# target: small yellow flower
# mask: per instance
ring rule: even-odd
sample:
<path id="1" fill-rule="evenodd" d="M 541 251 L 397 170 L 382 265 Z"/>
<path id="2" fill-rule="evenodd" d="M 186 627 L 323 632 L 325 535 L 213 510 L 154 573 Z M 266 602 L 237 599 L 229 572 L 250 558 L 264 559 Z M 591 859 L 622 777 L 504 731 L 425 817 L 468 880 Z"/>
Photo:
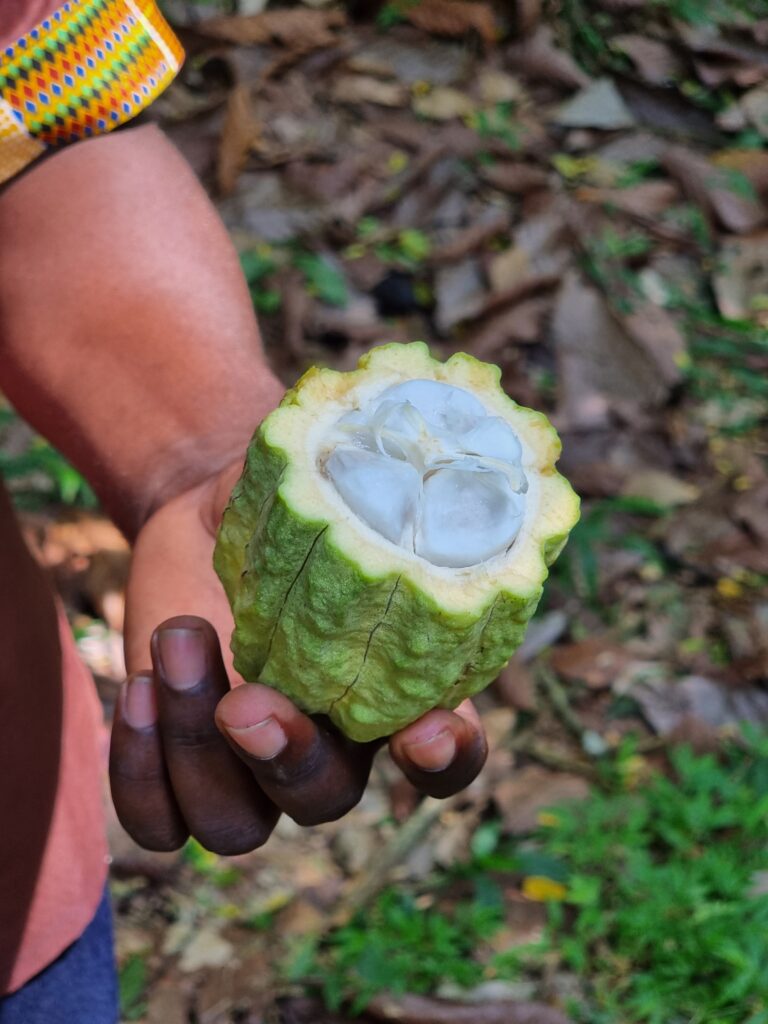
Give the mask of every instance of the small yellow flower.
<path id="1" fill-rule="evenodd" d="M 690 355 L 687 352 L 683 351 L 675 354 L 673 360 L 677 367 L 682 370 L 685 370 L 691 367 L 692 363 Z"/>
<path id="2" fill-rule="evenodd" d="M 567 892 L 566 885 L 544 876 L 529 876 L 524 879 L 522 889 L 523 895 L 533 901 L 540 902 L 555 901 L 564 899 Z"/>
<path id="3" fill-rule="evenodd" d="M 648 763 L 645 758 L 640 755 L 634 755 L 626 759 L 622 766 L 622 773 L 624 784 L 628 790 L 633 790 L 649 775 L 649 768 Z"/>
<path id="4" fill-rule="evenodd" d="M 409 159 L 406 153 L 400 150 L 395 150 L 389 157 L 387 163 L 388 172 L 393 175 L 397 174 L 404 170 L 409 165 Z"/>
<path id="5" fill-rule="evenodd" d="M 537 822 L 539 826 L 548 828 L 559 826 L 560 820 L 557 815 L 551 812 L 542 811 L 537 814 Z"/>
<path id="6" fill-rule="evenodd" d="M 648 582 L 655 582 L 661 579 L 664 574 L 662 568 L 657 563 L 647 562 L 642 565 L 639 570 L 639 574 L 642 579 Z"/>
<path id="7" fill-rule="evenodd" d="M 747 474 L 743 474 L 736 477 L 733 481 L 733 488 L 738 491 L 745 491 L 750 490 L 753 486 L 753 481 Z"/>
<path id="8" fill-rule="evenodd" d="M 736 599 L 742 595 L 743 589 L 740 583 L 733 579 L 726 577 L 722 577 L 717 581 L 716 590 L 721 597 L 728 599 Z"/>

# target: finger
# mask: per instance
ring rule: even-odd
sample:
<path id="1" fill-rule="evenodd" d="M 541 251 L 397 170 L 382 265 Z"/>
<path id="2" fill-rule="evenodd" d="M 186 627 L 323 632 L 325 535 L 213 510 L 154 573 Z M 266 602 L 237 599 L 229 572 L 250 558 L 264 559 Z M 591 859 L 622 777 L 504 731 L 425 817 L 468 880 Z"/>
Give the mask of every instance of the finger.
<path id="1" fill-rule="evenodd" d="M 487 742 L 477 714 L 471 702 L 465 701 L 453 712 L 445 710 L 434 710 L 390 738 L 390 751 L 394 760 L 412 784 L 425 794 L 440 798 L 450 796 L 469 785 L 479 773 L 487 757 Z"/>
<path id="2" fill-rule="evenodd" d="M 219 704 L 216 715 L 218 725 L 260 786 L 279 808 L 301 825 L 311 825 L 338 819 L 358 803 L 365 788 L 375 748 L 373 744 L 356 744 L 348 740 L 323 722 L 311 718 L 299 711 L 289 699 L 266 685 L 246 684 L 229 692 Z"/>
<path id="3" fill-rule="evenodd" d="M 214 717 L 217 704 L 229 687 L 217 636 L 209 622 L 193 616 L 180 616 L 164 622 L 153 634 L 151 646 L 155 674 L 163 750 L 175 797 L 189 831 L 206 848 L 216 853 L 232 855 L 252 850 L 265 842 L 275 825 L 279 812 L 255 783 L 249 771 L 232 752 L 216 726 Z"/>
<path id="4" fill-rule="evenodd" d="M 110 749 L 109 773 L 112 797 L 118 818 L 131 837 L 144 848 L 157 851 L 175 850 L 182 846 L 189 834 L 175 799 L 163 757 L 153 679 L 150 672 L 134 674 L 121 687 L 115 712 Z"/>

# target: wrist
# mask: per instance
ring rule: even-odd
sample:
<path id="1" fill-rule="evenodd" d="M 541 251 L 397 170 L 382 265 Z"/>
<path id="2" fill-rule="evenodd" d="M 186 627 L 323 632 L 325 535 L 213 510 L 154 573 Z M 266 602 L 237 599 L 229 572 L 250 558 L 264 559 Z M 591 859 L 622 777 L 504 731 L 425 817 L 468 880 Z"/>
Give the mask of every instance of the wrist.
<path id="1" fill-rule="evenodd" d="M 233 420 L 227 429 L 196 436 L 185 435 L 167 447 L 159 459 L 155 454 L 149 458 L 136 515 L 136 532 L 159 509 L 178 497 L 195 491 L 205 526 L 214 534 L 231 491 L 241 472 L 247 448 L 257 426 L 279 403 L 285 389 L 265 366 L 260 375 L 258 392 L 252 395 L 235 410 L 229 409 Z"/>

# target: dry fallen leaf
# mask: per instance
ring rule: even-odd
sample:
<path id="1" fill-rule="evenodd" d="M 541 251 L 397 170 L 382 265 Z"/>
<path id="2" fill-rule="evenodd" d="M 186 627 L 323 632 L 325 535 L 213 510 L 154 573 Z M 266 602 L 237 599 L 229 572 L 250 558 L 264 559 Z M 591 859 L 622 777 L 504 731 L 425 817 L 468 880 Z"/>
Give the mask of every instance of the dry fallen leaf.
<path id="1" fill-rule="evenodd" d="M 762 542 L 764 546 L 768 549 L 768 517 L 765 512 L 768 508 L 768 482 L 764 481 L 756 486 L 750 488 L 742 493 L 736 498 L 732 510 L 733 519 L 746 527 L 755 538 Z"/>
<path id="2" fill-rule="evenodd" d="M 654 363 L 661 379 L 667 387 L 672 388 L 683 379 L 683 367 L 687 360 L 687 345 L 684 333 L 670 312 L 662 307 L 651 302 L 645 302 L 635 306 L 632 312 L 621 317 L 621 321 L 629 336 L 648 356 Z"/>
<path id="3" fill-rule="evenodd" d="M 278 999 L 274 1007 L 274 1013 L 270 1013 L 263 1021 L 257 1020 L 254 1024 L 349 1024 L 349 1019 L 346 1014 L 336 1013 L 327 1010 L 323 1004 L 322 1000 L 306 997 L 286 997 Z M 366 1013 L 355 1018 L 355 1024 L 371 1024 L 373 1018 Z"/>
<path id="4" fill-rule="evenodd" d="M 492 362 L 503 362 L 506 348 L 520 344 L 527 345 L 542 341 L 544 337 L 544 321 L 551 308 L 551 298 L 547 296 L 526 298 L 521 299 L 512 304 L 510 308 L 503 308 L 499 311 L 478 320 L 472 330 L 467 332 L 462 341 L 462 348 L 473 353 L 476 358 Z"/>
<path id="5" fill-rule="evenodd" d="M 714 163 L 719 167 L 727 168 L 740 173 L 749 181 L 757 192 L 765 197 L 768 197 L 768 149 L 726 149 L 715 153 L 712 158 Z"/>
<path id="6" fill-rule="evenodd" d="M 174 979 L 161 978 L 153 984 L 148 1002 L 148 1012 L 146 1018 L 146 1024 L 188 1024 L 193 995 Z"/>
<path id="7" fill-rule="evenodd" d="M 609 424 L 612 409 L 621 407 L 634 408 L 652 407 L 662 402 L 669 392 L 654 363 L 640 347 L 636 345 L 611 316 L 600 293 L 574 272 L 568 272 L 556 302 L 552 327 L 559 363 L 559 413 L 562 423 L 570 428 L 591 428 Z"/>
<path id="8" fill-rule="evenodd" d="M 325 47 L 337 44 L 338 36 L 333 30 L 345 26 L 347 20 L 344 12 L 339 10 L 323 11 L 282 9 L 241 17 L 234 16 L 209 19 L 199 24 L 198 29 L 207 36 L 244 46 L 266 44 L 275 42 L 294 50 Z"/>
<path id="9" fill-rule="evenodd" d="M 253 111 L 250 87 L 240 84 L 233 88 L 228 96 L 225 118 L 219 146 L 217 164 L 217 182 L 220 192 L 224 195 L 230 194 L 236 186 L 238 177 L 246 162 L 250 152 L 261 136 L 261 126 Z"/>
<path id="10" fill-rule="evenodd" d="M 492 259 L 488 272 L 492 291 L 501 292 L 518 285 L 524 280 L 531 276 L 531 266 L 529 253 L 525 249 L 513 247 L 504 251 Z"/>
<path id="11" fill-rule="evenodd" d="M 460 262 L 440 266 L 435 276 L 435 296 L 436 302 L 435 323 L 440 333 L 447 333 L 456 325 L 479 314 L 482 309 L 485 296 L 485 288 L 479 261 L 471 257 Z"/>
<path id="12" fill-rule="evenodd" d="M 712 26 L 687 24 L 681 19 L 676 24 L 676 32 L 688 51 L 695 56 L 694 65 L 698 76 L 705 85 L 716 88 L 728 82 L 732 82 L 741 87 L 748 87 L 761 82 L 768 77 L 768 58 L 764 48 L 712 30 Z"/>
<path id="13" fill-rule="evenodd" d="M 684 722 L 696 721 L 714 730 L 730 729 L 745 721 L 761 724 L 768 722 L 768 692 L 761 688 L 752 686 L 730 687 L 702 676 L 689 676 L 679 680 L 666 679 L 655 683 L 645 682 L 635 685 L 629 692 L 642 708 L 644 716 L 657 733 L 667 736 Z"/>
<path id="14" fill-rule="evenodd" d="M 490 210 L 490 215 L 469 226 L 444 244 L 434 249 L 430 256 L 430 262 L 436 264 L 454 262 L 479 249 L 497 236 L 509 234 L 510 226 L 510 217 L 507 211 L 497 211 Z"/>
<path id="15" fill-rule="evenodd" d="M 768 326 L 768 232 L 763 232 L 743 237 L 727 237 L 723 239 L 712 280 L 718 307 L 724 318 L 731 319 L 753 319 L 757 322 Z"/>
<path id="16" fill-rule="evenodd" d="M 566 127 L 614 130 L 632 127 L 637 123 L 626 105 L 613 80 L 609 78 L 602 78 L 592 82 L 559 108 L 554 117 L 555 122 Z"/>
<path id="17" fill-rule="evenodd" d="M 712 114 L 698 106 L 681 92 L 664 86 L 656 86 L 633 77 L 625 76 L 622 80 L 622 97 L 639 124 L 649 128 L 660 137 L 682 138 L 713 146 L 722 144 L 722 135 L 713 123 Z M 649 155 L 656 155 L 649 149 Z"/>
<path id="18" fill-rule="evenodd" d="M 488 1002 L 468 1004 L 415 995 L 393 996 L 386 994 L 374 997 L 367 1007 L 368 1014 L 379 1021 L 395 1021 L 401 1024 L 569 1024 L 569 1018 L 559 1011 L 542 1003 L 534 1003 L 511 1001 Z"/>
<path id="19" fill-rule="evenodd" d="M 492 69 L 488 69 L 481 72 L 477 81 L 477 91 L 484 104 L 494 104 L 506 102 L 519 102 L 525 98 L 525 89 L 517 78 L 503 71 Z"/>
<path id="20" fill-rule="evenodd" d="M 518 35 L 526 36 L 533 32 L 541 20 L 542 12 L 542 0 L 515 0 L 515 28 Z"/>
<path id="21" fill-rule="evenodd" d="M 334 80 L 331 95 L 334 101 L 344 103 L 371 103 L 387 107 L 402 107 L 407 105 L 409 95 L 404 86 L 396 82 L 391 82 L 368 76 L 358 75 L 342 75 Z"/>
<path id="22" fill-rule="evenodd" d="M 490 3 L 467 0 L 422 0 L 417 5 L 405 5 L 402 12 L 405 18 L 416 27 L 426 32 L 441 36 L 463 38 L 470 32 L 476 32 L 485 43 L 492 47 L 497 41 L 500 31 L 493 8 Z"/>
<path id="23" fill-rule="evenodd" d="M 424 94 L 417 95 L 414 99 L 412 104 L 414 112 L 430 120 L 443 121 L 466 117 L 473 113 L 475 106 L 473 100 L 464 92 L 447 86 L 436 88 Z"/>
<path id="24" fill-rule="evenodd" d="M 479 170 L 480 175 L 486 182 L 499 190 L 513 194 L 525 194 L 546 187 L 550 179 L 549 173 L 543 169 L 529 164 L 505 162 L 500 161 L 490 165 L 482 166 Z"/>
<path id="25" fill-rule="evenodd" d="M 737 180 L 725 169 L 721 168 L 705 157 L 681 146 L 670 146 L 663 155 L 662 163 L 670 175 L 677 180 L 692 201 L 717 218 L 724 228 L 738 234 L 748 233 L 762 226 L 768 217 L 768 211 L 757 196 L 744 193 L 741 180 Z"/>
<path id="26" fill-rule="evenodd" d="M 761 134 L 764 139 L 768 139 L 768 85 L 762 85 L 745 94 L 741 99 L 740 104 L 747 117 L 756 130 Z"/>
<path id="27" fill-rule="evenodd" d="M 626 479 L 622 488 L 622 493 L 627 496 L 643 498 L 665 508 L 672 508 L 694 502 L 700 497 L 700 489 L 696 485 L 689 483 L 670 473 L 652 468 L 642 468 L 631 473 Z"/>
<path id="28" fill-rule="evenodd" d="M 566 680 L 582 682 L 592 689 L 601 689 L 611 686 L 629 661 L 629 655 L 625 648 L 601 637 L 595 636 L 582 641 L 556 647 L 552 652 L 551 663 L 554 670 Z"/>
<path id="29" fill-rule="evenodd" d="M 500 812 L 505 830 L 514 835 L 529 833 L 537 827 L 539 812 L 543 809 L 563 802 L 585 798 L 589 792 L 589 785 L 585 779 L 578 775 L 552 771 L 536 765 L 529 765 L 517 771 L 497 784 L 493 792 L 493 799 Z"/>
<path id="30" fill-rule="evenodd" d="M 674 52 L 667 44 L 644 35 L 630 33 L 611 37 L 611 46 L 618 48 L 628 55 L 642 77 L 651 84 L 665 86 L 675 81 L 683 70 L 683 65 Z"/>
<path id="31" fill-rule="evenodd" d="M 535 711 L 537 706 L 536 702 L 535 685 L 533 676 L 529 669 L 514 657 L 502 671 L 495 683 L 495 689 L 503 702 L 510 707 L 522 711 Z"/>
<path id="32" fill-rule="evenodd" d="M 679 198 L 679 190 L 675 184 L 667 181 L 648 181 L 626 188 L 601 188 L 589 186 L 584 186 L 576 190 L 576 198 L 583 202 L 597 203 L 612 209 L 621 211 L 643 220 L 656 218 Z"/>
<path id="33" fill-rule="evenodd" d="M 222 937 L 220 933 L 225 923 L 221 921 L 216 921 L 212 924 L 207 924 L 196 929 L 191 940 L 184 948 L 179 963 L 179 969 L 185 973 L 192 973 L 199 970 L 203 967 L 220 967 L 232 960 L 235 950 L 233 944 Z"/>
<path id="34" fill-rule="evenodd" d="M 511 70 L 535 80 L 558 84 L 570 89 L 586 87 L 590 80 L 586 73 L 582 70 L 570 54 L 556 45 L 552 28 L 542 24 L 533 35 L 507 49 L 507 62 Z"/>

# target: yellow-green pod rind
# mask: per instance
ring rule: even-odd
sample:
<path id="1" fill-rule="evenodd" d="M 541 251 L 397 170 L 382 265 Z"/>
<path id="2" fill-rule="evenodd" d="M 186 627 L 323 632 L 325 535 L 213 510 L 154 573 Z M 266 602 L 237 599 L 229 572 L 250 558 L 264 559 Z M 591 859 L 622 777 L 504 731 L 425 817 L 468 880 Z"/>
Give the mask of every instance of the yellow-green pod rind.
<path id="1" fill-rule="evenodd" d="M 540 598 L 548 569 L 578 518 L 579 499 L 554 467 L 561 445 L 545 416 L 516 405 L 500 389 L 498 369 L 460 353 L 443 364 L 431 358 L 425 345 L 385 345 L 368 353 L 352 373 L 311 369 L 259 427 L 250 446 L 244 470 L 225 511 L 216 547 L 215 565 L 232 606 L 235 624 L 232 642 L 236 668 L 247 680 L 264 682 L 280 690 L 309 714 L 325 713 L 350 739 L 367 741 L 391 734 L 433 707 L 452 708 L 490 683 L 518 647 Z M 437 568 L 373 532 L 349 510 L 318 466 L 318 450 L 340 415 L 393 384 L 411 379 L 435 379 L 470 390 L 493 415 L 505 417 L 520 438 L 529 489 L 523 526 L 510 552 L 468 569 Z"/>

